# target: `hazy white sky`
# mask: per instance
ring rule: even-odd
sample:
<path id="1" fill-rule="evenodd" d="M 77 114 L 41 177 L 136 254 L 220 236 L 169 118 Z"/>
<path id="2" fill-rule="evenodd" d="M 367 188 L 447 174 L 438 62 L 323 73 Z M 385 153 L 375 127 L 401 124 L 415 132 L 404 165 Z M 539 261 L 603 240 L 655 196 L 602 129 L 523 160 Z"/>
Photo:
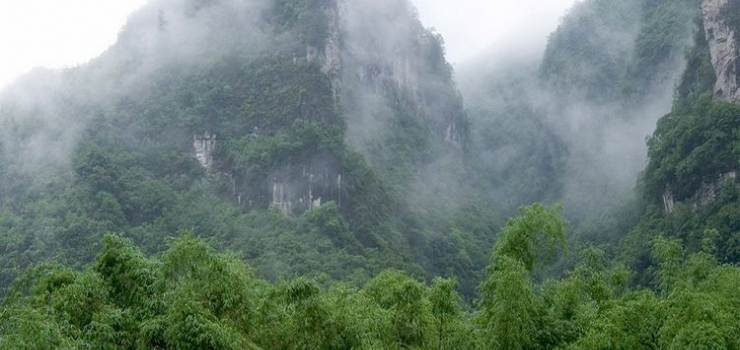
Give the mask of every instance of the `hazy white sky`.
<path id="1" fill-rule="evenodd" d="M 453 64 L 461 62 L 486 49 L 503 41 L 508 45 L 513 40 L 540 40 L 544 43 L 547 35 L 555 29 L 560 19 L 577 0 L 410 0 L 418 7 L 420 19 L 426 27 L 434 27 L 445 38 L 448 60 Z"/>
<path id="2" fill-rule="evenodd" d="M 0 0 L 0 88 L 34 67 L 63 68 L 83 63 L 100 54 L 115 41 L 118 32 L 131 12 L 141 7 L 148 0 Z M 577 0 L 412 0 L 419 10 L 421 20 L 426 27 L 435 27 L 445 38 L 449 61 L 456 63 L 468 58 L 507 36 L 529 37 L 543 37 L 556 26 L 564 11 Z"/>
<path id="3" fill-rule="evenodd" d="M 0 0 L 0 88 L 27 71 L 35 67 L 44 67 L 61 68 L 83 63 L 103 52 L 107 47 L 114 43 L 119 30 L 125 23 L 128 14 L 142 6 L 148 0 Z"/>

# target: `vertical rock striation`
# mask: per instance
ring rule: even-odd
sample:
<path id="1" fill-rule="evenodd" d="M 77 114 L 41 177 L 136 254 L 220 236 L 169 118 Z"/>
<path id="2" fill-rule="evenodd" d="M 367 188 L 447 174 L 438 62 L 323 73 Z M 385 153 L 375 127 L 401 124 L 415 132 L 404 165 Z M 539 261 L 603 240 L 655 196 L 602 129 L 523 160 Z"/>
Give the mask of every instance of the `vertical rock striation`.
<path id="1" fill-rule="evenodd" d="M 208 132 L 198 135 L 194 135 L 193 143 L 193 147 L 195 152 L 195 156 L 199 163 L 207 170 L 211 170 L 213 162 L 213 152 L 215 148 L 216 144 L 216 135 L 212 135 Z"/>
<path id="2" fill-rule="evenodd" d="M 740 101 L 740 91 L 738 88 L 738 45 L 735 31 L 723 14 L 723 9 L 728 5 L 728 0 L 703 0 L 701 4 L 701 9 L 706 37 L 709 45 L 712 60 L 712 64 L 715 70 L 717 79 L 714 92 L 717 97 L 729 102 L 736 102 Z"/>

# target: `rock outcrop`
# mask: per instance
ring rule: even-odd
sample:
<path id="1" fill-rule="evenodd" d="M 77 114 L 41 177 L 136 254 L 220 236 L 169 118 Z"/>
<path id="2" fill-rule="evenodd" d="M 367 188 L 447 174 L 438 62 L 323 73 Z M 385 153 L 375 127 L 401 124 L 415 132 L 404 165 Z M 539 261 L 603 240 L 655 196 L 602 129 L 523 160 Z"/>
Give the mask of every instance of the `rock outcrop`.
<path id="1" fill-rule="evenodd" d="M 706 206 L 715 201 L 721 192 L 722 188 L 728 183 L 737 181 L 738 171 L 730 171 L 721 174 L 712 180 L 702 182 L 698 190 L 689 198 L 685 202 L 690 204 L 695 210 Z M 662 198 L 665 212 L 670 213 L 674 211 L 676 203 L 673 193 L 668 185 L 663 193 Z"/>
<path id="2" fill-rule="evenodd" d="M 675 207 L 675 202 L 673 194 L 669 188 L 666 188 L 666 189 L 663 194 L 662 199 L 663 199 L 664 211 L 668 213 L 672 213 L 674 211 Z"/>
<path id="3" fill-rule="evenodd" d="M 408 2 L 392 0 L 356 0 L 341 3 L 339 12 L 343 46 L 342 55 L 342 78 L 348 91 L 342 104 L 346 109 L 355 111 L 349 118 L 348 132 L 350 143 L 362 149 L 374 146 L 362 144 L 368 134 L 381 134 L 389 128 L 395 128 L 393 114 L 399 110 L 428 127 L 434 140 L 459 148 L 467 138 L 466 121 L 462 106 L 462 100 L 454 85 L 451 74 L 451 68 L 445 60 L 442 40 L 435 33 L 424 28 L 419 20 L 415 11 Z"/>
<path id="4" fill-rule="evenodd" d="M 270 186 L 271 197 L 269 205 L 270 209 L 279 211 L 286 216 L 296 212 L 302 212 L 320 207 L 322 203 L 331 200 L 335 201 L 341 208 L 342 200 L 342 179 L 341 174 L 332 171 L 330 167 L 322 166 L 318 166 L 314 168 L 304 167 L 300 174 L 290 173 L 280 176 L 275 176 Z"/>
<path id="5" fill-rule="evenodd" d="M 327 30 L 322 47 L 318 47 L 311 45 L 307 45 L 306 50 L 306 61 L 316 61 L 320 64 L 322 72 L 326 74 L 331 80 L 335 100 L 338 99 L 341 86 L 342 54 L 341 35 L 340 23 L 341 19 L 341 8 L 339 3 L 335 2 L 330 2 L 322 10 L 326 16 L 327 24 Z"/>
<path id="6" fill-rule="evenodd" d="M 443 160 L 457 163 L 466 140 L 468 126 L 462 104 L 462 99 L 454 84 L 451 68 L 444 57 L 444 47 L 440 36 L 424 28 L 411 4 L 401 0 L 325 0 L 306 7 L 280 5 L 272 18 L 285 38 L 275 41 L 282 43 L 271 60 L 283 60 L 309 72 L 318 67 L 331 84 L 328 91 L 324 81 L 306 73 L 305 78 L 316 79 L 316 84 L 298 79 L 302 83 L 307 83 L 305 89 L 318 89 L 311 96 L 320 97 L 292 109 L 282 109 L 271 105 L 264 108 L 269 114 L 279 110 L 281 115 L 271 117 L 282 121 L 266 123 L 275 129 L 292 129 L 290 120 L 324 121 L 322 115 L 333 115 L 332 106 L 346 123 L 342 134 L 350 147 L 367 157 L 372 166 L 406 175 L 397 186 L 406 186 L 432 164 L 439 167 Z M 216 144 L 215 137 L 204 133 L 193 138 L 194 154 L 203 167 L 210 170 L 214 163 L 219 173 L 228 178 L 235 201 L 249 208 L 271 208 L 287 215 L 304 212 L 329 201 L 335 201 L 341 208 L 343 192 L 341 174 L 349 172 L 338 149 L 290 151 L 301 155 L 270 154 L 281 161 L 274 161 L 265 169 L 260 166 L 248 167 L 244 159 L 239 158 L 241 173 L 228 168 L 227 162 L 219 158 L 214 162 L 211 155 Z M 240 144 L 240 147 L 252 147 L 262 139 L 273 137 L 275 130 L 256 129 L 248 138 L 256 142 Z M 228 144 L 237 136 L 213 127 L 219 134 L 219 146 Z M 252 106 L 255 120 L 263 118 L 260 106 Z M 352 191 L 352 177 L 348 176 L 344 191 Z M 300 97 L 302 93 L 295 93 L 290 98 Z M 215 156 L 228 158 L 220 152 Z M 282 27 L 281 21 L 291 22 Z M 409 134 L 415 137 L 400 137 Z"/>
<path id="7" fill-rule="evenodd" d="M 713 66 L 715 70 L 717 79 L 714 90 L 716 96 L 729 102 L 740 102 L 740 90 L 738 84 L 738 50 L 737 33 L 723 16 L 723 11 L 729 0 L 703 0 L 701 4 L 701 10 L 703 18 L 705 34 L 709 45 L 711 56 Z"/>
<path id="8" fill-rule="evenodd" d="M 716 200 L 723 187 L 726 183 L 737 180 L 737 171 L 731 171 L 719 175 L 717 178 L 712 181 L 705 181 L 691 199 L 691 202 L 695 209 L 705 206 Z"/>
<path id="9" fill-rule="evenodd" d="M 213 157 L 212 155 L 216 145 L 216 135 L 212 135 L 208 132 L 198 135 L 194 135 L 193 146 L 196 158 L 201 165 L 207 170 L 211 170 L 213 162 Z"/>

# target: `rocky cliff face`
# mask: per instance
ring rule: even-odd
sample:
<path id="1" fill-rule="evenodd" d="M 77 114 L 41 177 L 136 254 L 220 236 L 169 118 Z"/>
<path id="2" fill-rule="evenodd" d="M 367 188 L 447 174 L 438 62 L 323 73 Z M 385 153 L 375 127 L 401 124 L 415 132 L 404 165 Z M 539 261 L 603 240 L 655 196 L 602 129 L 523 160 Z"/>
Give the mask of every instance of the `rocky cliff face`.
<path id="1" fill-rule="evenodd" d="M 295 212 L 301 212 L 319 207 L 325 202 L 329 200 L 335 201 L 340 208 L 342 204 L 342 175 L 332 171 L 330 167 L 321 167 L 318 169 L 311 169 L 303 168 L 302 173 L 298 178 L 275 177 L 271 184 L 272 197 L 270 201 L 270 209 L 277 210 L 285 215 L 289 215 Z M 317 170 L 323 172 L 317 174 Z"/>
<path id="2" fill-rule="evenodd" d="M 737 171 L 730 171 L 719 175 L 714 179 L 702 182 L 699 188 L 688 201 L 695 210 L 706 206 L 715 201 L 721 192 L 722 188 L 729 183 L 737 181 Z M 662 197 L 664 209 L 665 212 L 670 213 L 674 211 L 676 203 L 674 196 L 670 188 L 666 188 Z"/>
<path id="3" fill-rule="evenodd" d="M 341 86 L 341 72 L 343 67 L 341 58 L 342 52 L 340 26 L 342 6 L 337 2 L 330 2 L 323 10 L 327 23 L 327 29 L 326 36 L 323 43 L 323 47 L 319 48 L 308 44 L 306 57 L 308 61 L 318 60 L 321 66 L 321 70 L 331 79 L 335 100 L 338 99 Z"/>
<path id="4" fill-rule="evenodd" d="M 716 72 L 717 80 L 715 87 L 715 95 L 720 98 L 729 102 L 736 102 L 740 101 L 740 92 L 738 84 L 738 49 L 737 34 L 723 14 L 723 9 L 728 5 L 728 0 L 703 0 L 701 4 L 701 9 L 703 18 L 705 34 L 709 45 L 713 66 Z"/>
<path id="5" fill-rule="evenodd" d="M 447 149 L 461 149 L 466 137 L 466 125 L 461 99 L 452 80 L 451 69 L 445 59 L 441 39 L 421 25 L 411 4 L 405 0 L 355 0 L 351 1 L 326 1 L 321 4 L 321 15 L 326 23 L 323 41 L 306 44 L 306 61 L 318 63 L 321 70 L 330 80 L 335 104 L 347 121 L 346 142 L 356 150 L 377 161 L 374 165 L 398 170 L 398 164 L 387 164 L 397 161 L 395 153 L 397 148 L 422 150 L 408 152 L 409 157 L 403 160 L 416 174 L 422 173 L 425 166 L 433 162 Z M 305 161 L 278 171 L 280 175 L 269 180 L 269 207 L 285 213 L 307 210 L 329 200 L 341 201 L 341 171 Z M 395 133 L 406 135 L 414 133 L 418 139 L 389 136 Z M 412 142 L 407 145 L 387 145 L 394 142 Z M 433 146 L 417 144 L 420 138 Z M 297 168 L 309 169 L 302 172 L 295 172 Z M 429 152 L 429 147 L 436 147 L 437 151 Z"/>
<path id="6" fill-rule="evenodd" d="M 716 75 L 716 82 L 714 88 L 714 93 L 716 97 L 727 102 L 736 103 L 740 102 L 740 94 L 738 62 L 740 55 L 736 30 L 728 17 L 729 3 L 735 0 L 702 0 L 701 5 L 701 11 L 705 35 L 711 58 L 711 62 Z M 699 188 L 687 201 L 696 209 L 703 207 L 715 201 L 722 188 L 727 182 L 731 182 L 737 180 L 737 171 L 732 171 L 719 174 L 713 179 L 704 179 Z M 665 211 L 670 213 L 674 210 L 675 204 L 674 196 L 670 188 L 666 188 L 662 197 Z"/>
<path id="7" fill-rule="evenodd" d="M 462 111 L 462 100 L 454 85 L 451 68 L 445 59 L 442 38 L 423 27 L 412 5 L 406 0 L 356 0 L 344 2 L 340 12 L 344 46 L 342 54 L 342 77 L 346 88 L 342 104 L 353 112 L 348 115 L 348 138 L 351 143 L 363 150 L 372 136 L 387 129 L 396 127 L 392 114 L 404 113 L 425 124 L 433 134 L 432 138 L 448 145 L 460 146 L 466 137 L 465 120 Z"/>
<path id="8" fill-rule="evenodd" d="M 199 163 L 203 167 L 207 170 L 211 170 L 213 163 L 213 152 L 216 146 L 216 135 L 212 135 L 208 132 L 199 135 L 198 134 L 194 135 L 193 140 L 193 148 L 195 152 L 195 156 Z"/>
<path id="9" fill-rule="evenodd" d="M 691 198 L 694 208 L 702 207 L 712 203 L 716 200 L 722 189 L 725 184 L 736 181 L 737 177 L 737 171 L 731 171 L 719 175 L 719 176 L 711 181 L 707 181 L 703 182 L 700 188 L 692 198 Z"/>

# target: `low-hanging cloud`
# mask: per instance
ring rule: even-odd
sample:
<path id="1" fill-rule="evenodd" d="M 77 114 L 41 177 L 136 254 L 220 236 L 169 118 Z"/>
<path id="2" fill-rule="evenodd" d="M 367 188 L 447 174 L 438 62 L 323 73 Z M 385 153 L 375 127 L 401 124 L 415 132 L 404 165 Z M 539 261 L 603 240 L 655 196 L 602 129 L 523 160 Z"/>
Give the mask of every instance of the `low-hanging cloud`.
<path id="1" fill-rule="evenodd" d="M 420 18 L 426 27 L 433 27 L 445 38 L 448 60 L 454 64 L 461 63 L 488 49 L 500 42 L 510 42 L 514 36 L 530 43 L 535 42 L 544 44 L 547 35 L 555 29 L 559 20 L 568 8 L 578 0 L 459 0 L 455 1 L 441 0 L 411 0 L 418 9 Z"/>
<path id="2" fill-rule="evenodd" d="M 626 104 L 613 96 L 600 96 L 579 83 L 593 81 L 594 76 L 605 76 L 598 66 L 587 62 L 567 62 L 567 77 L 557 85 L 543 75 L 541 68 L 545 48 L 532 43 L 528 47 L 519 40 L 502 41 L 488 53 L 461 66 L 458 74 L 466 105 L 471 113 L 474 132 L 482 149 L 479 155 L 484 162 L 500 162 L 518 156 L 521 161 L 544 165 L 552 159 L 559 159 L 559 174 L 552 174 L 540 169 L 545 176 L 562 179 L 560 183 L 545 185 L 543 189 L 561 189 L 550 200 L 563 201 L 571 214 L 601 208 L 631 191 L 639 173 L 644 167 L 647 154 L 645 140 L 653 131 L 657 120 L 671 110 L 674 86 L 684 67 L 682 47 L 689 45 L 692 31 L 691 21 L 687 20 L 677 47 L 663 58 L 663 63 L 653 68 L 654 77 L 646 84 L 639 98 L 627 98 L 630 102 Z M 595 49 L 602 49 L 603 59 L 611 59 L 615 62 L 626 61 L 635 53 L 641 23 L 639 16 L 633 18 L 634 24 L 620 17 L 630 13 L 629 4 L 621 4 L 629 9 L 615 12 L 612 24 L 592 21 L 592 4 L 581 3 L 569 13 L 571 21 L 582 15 L 595 28 L 579 38 L 590 41 Z M 538 137 L 550 137 L 562 146 L 562 150 L 552 157 L 538 157 L 525 151 L 532 148 L 531 144 L 524 145 L 525 140 L 511 140 L 486 146 L 486 130 L 480 131 L 485 124 L 495 129 L 496 122 L 505 127 L 528 127 L 530 136 L 537 132 Z M 512 201 L 514 205 L 523 204 L 521 191 L 518 196 L 511 188 L 521 178 L 495 183 L 492 195 L 500 201 Z M 528 117 L 513 121 L 506 114 L 513 109 Z M 603 90 L 617 96 L 621 91 L 607 86 Z M 609 25 L 625 26 L 625 30 L 610 30 Z M 620 83 L 615 79 L 605 83 L 616 87 Z M 543 146 L 540 153 L 558 148 Z"/>
<path id="3" fill-rule="evenodd" d="M 0 151 L 6 166 L 40 184 L 47 183 L 62 175 L 70 173 L 69 167 L 72 155 L 85 129 L 93 118 L 114 114 L 124 100 L 144 100 L 156 92 L 155 77 L 163 74 L 165 68 L 170 72 L 197 66 L 226 54 L 235 54 L 227 48 L 233 48 L 247 60 L 260 54 L 268 43 L 260 23 L 268 2 L 261 0 L 245 1 L 223 0 L 201 8 L 193 8 L 194 1 L 154 0 L 130 16 L 127 25 L 119 34 L 117 43 L 98 57 L 83 65 L 62 70 L 38 69 L 24 76 L 2 91 L 0 95 Z"/>

